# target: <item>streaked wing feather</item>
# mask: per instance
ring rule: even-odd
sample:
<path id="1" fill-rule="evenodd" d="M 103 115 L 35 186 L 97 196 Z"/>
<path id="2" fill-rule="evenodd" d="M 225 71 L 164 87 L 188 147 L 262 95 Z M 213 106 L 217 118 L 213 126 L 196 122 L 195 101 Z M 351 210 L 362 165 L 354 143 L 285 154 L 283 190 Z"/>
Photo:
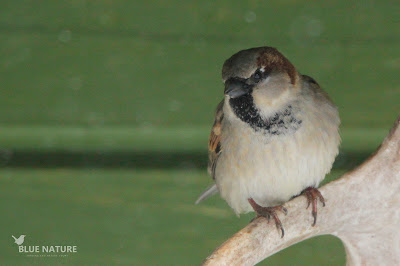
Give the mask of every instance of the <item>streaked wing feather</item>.
<path id="1" fill-rule="evenodd" d="M 208 152 L 209 157 L 208 164 L 208 172 L 215 181 L 215 171 L 217 163 L 218 158 L 222 151 L 221 144 L 221 131 L 223 116 L 223 105 L 224 101 L 221 101 L 216 108 L 215 119 L 210 135 L 209 139 Z M 215 183 L 213 185 L 203 192 L 200 196 L 195 203 L 197 204 L 218 192 L 218 189 Z"/>
<path id="2" fill-rule="evenodd" d="M 218 105 L 216 109 L 215 118 L 213 126 L 210 134 L 209 141 L 208 153 L 209 157 L 208 166 L 208 171 L 214 180 L 215 178 L 215 170 L 218 158 L 222 151 L 221 142 L 221 130 L 223 118 L 223 105 L 224 101 L 221 101 Z"/>

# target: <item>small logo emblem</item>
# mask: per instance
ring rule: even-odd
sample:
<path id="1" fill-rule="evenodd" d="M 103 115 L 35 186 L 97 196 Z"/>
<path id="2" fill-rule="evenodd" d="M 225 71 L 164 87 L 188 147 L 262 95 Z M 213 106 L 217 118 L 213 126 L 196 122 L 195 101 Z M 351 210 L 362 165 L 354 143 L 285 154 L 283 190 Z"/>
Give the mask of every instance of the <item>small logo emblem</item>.
<path id="1" fill-rule="evenodd" d="M 26 235 L 22 235 L 18 238 L 16 238 L 16 237 L 12 235 L 12 236 L 14 239 L 16 244 L 19 245 L 23 244 L 24 240 L 24 239 Z"/>

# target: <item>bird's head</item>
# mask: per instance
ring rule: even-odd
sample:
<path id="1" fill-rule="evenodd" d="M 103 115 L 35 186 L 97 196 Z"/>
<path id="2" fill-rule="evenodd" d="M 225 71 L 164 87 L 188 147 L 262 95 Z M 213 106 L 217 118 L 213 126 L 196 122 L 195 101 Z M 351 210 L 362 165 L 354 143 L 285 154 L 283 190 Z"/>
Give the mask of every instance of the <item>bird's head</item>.
<path id="1" fill-rule="evenodd" d="M 251 100 L 255 108 L 259 111 L 261 116 L 268 117 L 269 115 L 285 105 L 296 95 L 299 90 L 299 75 L 294 66 L 277 49 L 270 47 L 260 47 L 241 51 L 235 54 L 225 61 L 222 71 L 222 76 L 225 87 L 226 102 L 228 102 L 232 105 L 242 104 L 242 102 Z"/>

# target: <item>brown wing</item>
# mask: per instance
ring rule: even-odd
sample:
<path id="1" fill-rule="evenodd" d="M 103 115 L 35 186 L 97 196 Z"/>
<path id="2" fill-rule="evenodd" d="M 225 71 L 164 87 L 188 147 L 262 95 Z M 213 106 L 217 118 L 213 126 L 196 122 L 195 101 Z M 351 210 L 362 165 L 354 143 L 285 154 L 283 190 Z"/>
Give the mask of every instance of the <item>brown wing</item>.
<path id="1" fill-rule="evenodd" d="M 214 180 L 215 178 L 215 170 L 217 162 L 217 160 L 222 151 L 221 146 L 221 131 L 223 116 L 223 107 L 224 101 L 222 100 L 218 105 L 216 109 L 215 118 L 213 126 L 210 134 L 208 148 L 209 161 L 208 162 L 208 171 Z"/>

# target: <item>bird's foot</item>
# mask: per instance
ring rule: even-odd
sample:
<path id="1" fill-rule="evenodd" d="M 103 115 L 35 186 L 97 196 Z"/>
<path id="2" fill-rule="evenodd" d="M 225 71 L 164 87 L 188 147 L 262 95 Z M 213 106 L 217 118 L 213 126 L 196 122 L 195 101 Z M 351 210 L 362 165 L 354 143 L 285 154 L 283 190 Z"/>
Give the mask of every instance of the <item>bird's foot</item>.
<path id="1" fill-rule="evenodd" d="M 278 211 L 283 212 L 286 216 L 288 212 L 286 208 L 282 206 L 267 207 L 263 207 L 259 205 L 251 198 L 248 199 L 248 200 L 250 204 L 256 213 L 257 214 L 256 218 L 260 217 L 264 217 L 267 218 L 269 224 L 271 217 L 274 219 L 276 227 L 277 227 L 278 231 L 281 231 L 282 235 L 282 239 L 284 236 L 284 230 L 281 222 L 277 214 Z"/>
<path id="2" fill-rule="evenodd" d="M 314 219 L 312 226 L 315 226 L 317 219 L 317 208 L 318 198 L 323 205 L 324 208 L 325 206 L 325 200 L 324 198 L 318 189 L 313 187 L 308 187 L 301 193 L 307 197 L 307 206 L 306 208 L 307 210 L 311 203 L 312 205 L 312 215 Z"/>

